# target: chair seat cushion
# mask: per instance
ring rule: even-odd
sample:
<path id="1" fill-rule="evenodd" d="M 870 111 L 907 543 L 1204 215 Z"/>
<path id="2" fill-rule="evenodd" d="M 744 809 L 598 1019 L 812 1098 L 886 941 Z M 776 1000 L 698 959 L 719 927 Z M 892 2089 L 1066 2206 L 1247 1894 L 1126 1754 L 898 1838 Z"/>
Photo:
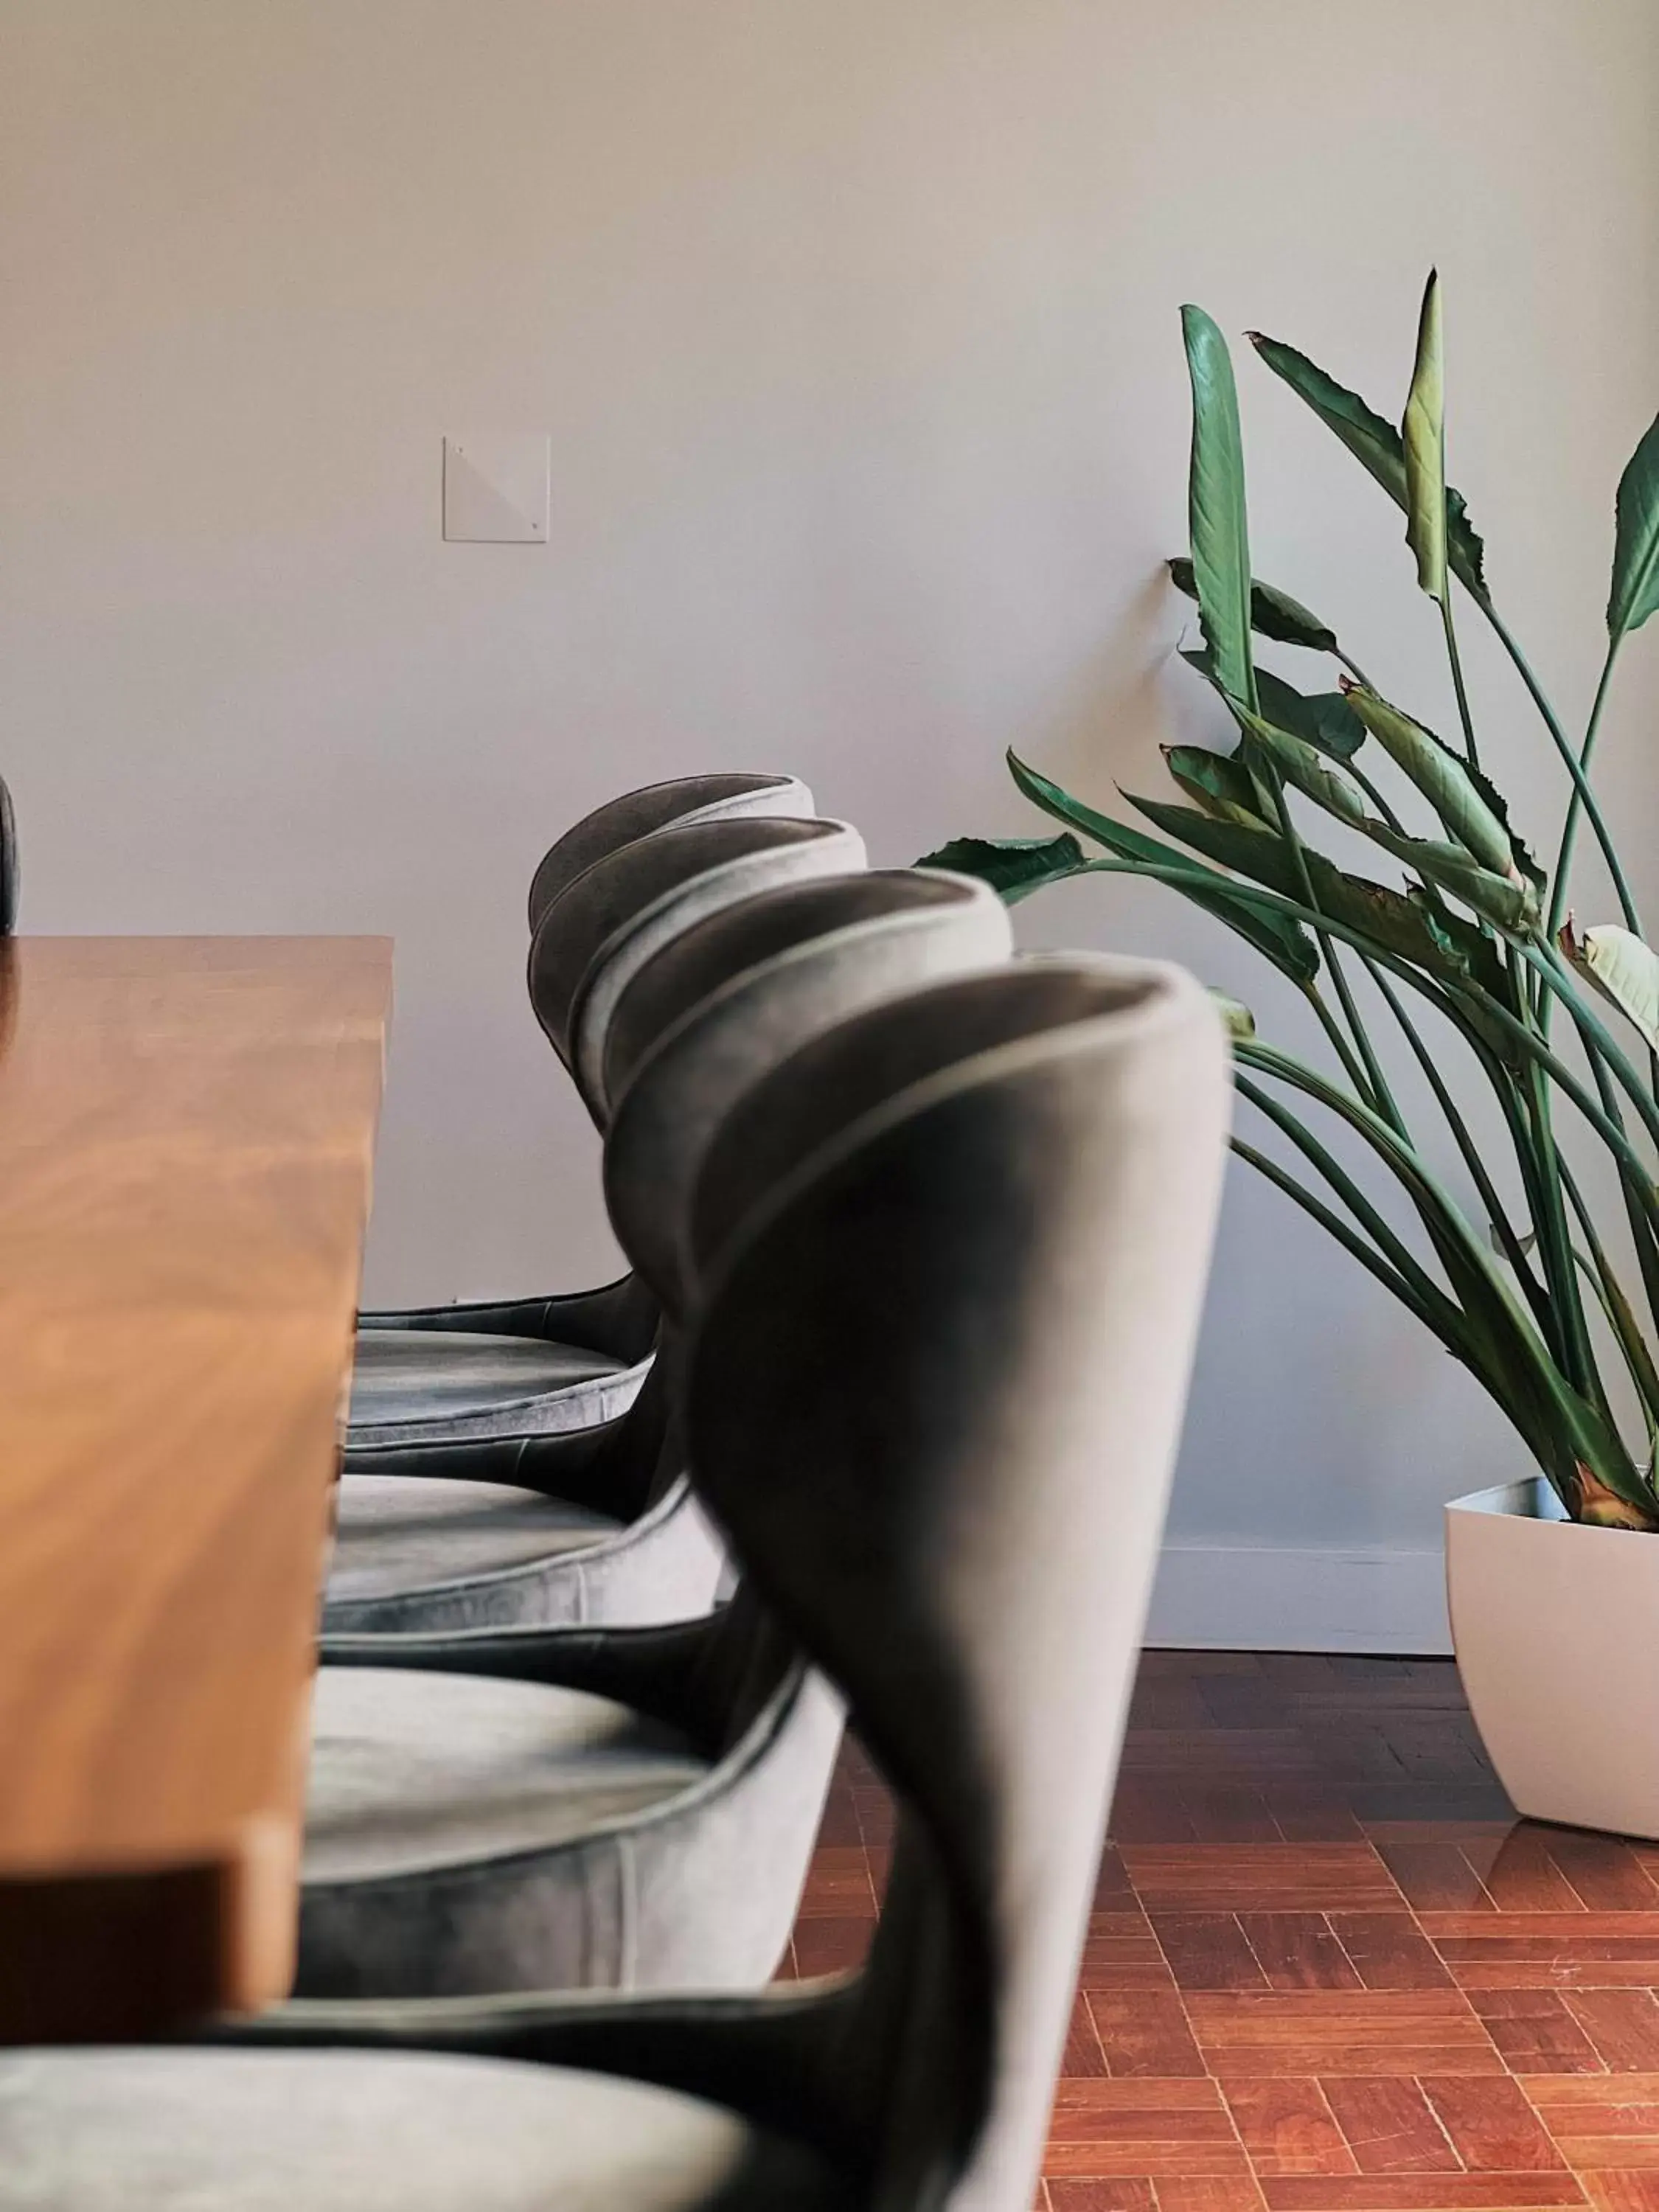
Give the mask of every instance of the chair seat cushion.
<path id="1" fill-rule="evenodd" d="M 354 1442 L 410 1443 L 439 1425 L 444 1434 L 541 1433 L 581 1427 L 616 1417 L 631 1401 L 642 1371 L 605 1355 L 535 1338 L 455 1331 L 360 1328 L 356 1334 L 349 1420 Z"/>
<path id="2" fill-rule="evenodd" d="M 339 1483 L 336 1536 L 327 1587 L 329 1602 L 347 1603 L 459 1582 L 594 1547 L 618 1533 L 623 1524 L 607 1516 L 563 1500 L 510 1485 L 437 1478 L 348 1474 Z"/>
<path id="3" fill-rule="evenodd" d="M 500 2061 L 403 2053 L 148 2050 L 26 2051 L 0 2057 L 0 2212 L 714 2212 L 825 2211 L 845 2202 L 831 2170 L 809 2151 L 706 2102 L 617 2078 Z"/>
<path id="4" fill-rule="evenodd" d="M 606 1698 L 530 1681 L 414 1670 L 323 1666 L 316 1679 L 303 1877 L 307 1885 L 403 1878 L 429 1869 L 488 1863 L 555 1846 L 684 1792 L 706 1778 L 709 1765 L 682 1735 Z"/>

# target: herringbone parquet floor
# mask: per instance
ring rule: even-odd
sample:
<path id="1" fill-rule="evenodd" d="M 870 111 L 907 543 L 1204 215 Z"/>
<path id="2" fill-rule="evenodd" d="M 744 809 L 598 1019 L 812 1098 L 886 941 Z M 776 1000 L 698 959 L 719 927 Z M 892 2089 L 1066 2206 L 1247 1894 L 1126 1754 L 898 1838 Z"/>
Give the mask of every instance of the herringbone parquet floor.
<path id="1" fill-rule="evenodd" d="M 1450 1662 L 1274 1655 L 1149 1653 L 1144 1661 L 1054 2121 L 1040 2212 L 1515 2212 L 1588 2204 L 1597 2212 L 1659 2212 L 1659 1847 L 1516 1822 L 1482 1754 Z M 838 1773 L 794 1936 L 793 1971 L 808 1975 L 848 1966 L 861 1956 L 875 1914 L 891 1818 L 886 1796 L 866 1760 L 850 1748 Z"/>

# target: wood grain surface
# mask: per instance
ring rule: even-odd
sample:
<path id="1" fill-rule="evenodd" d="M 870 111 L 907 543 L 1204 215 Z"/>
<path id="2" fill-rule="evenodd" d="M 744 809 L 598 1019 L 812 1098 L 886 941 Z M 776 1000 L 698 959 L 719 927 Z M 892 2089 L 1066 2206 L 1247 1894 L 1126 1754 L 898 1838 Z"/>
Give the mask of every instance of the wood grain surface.
<path id="1" fill-rule="evenodd" d="M 369 939 L 24 939 L 0 945 L 0 2040 L 150 2032 L 212 2006 L 261 2003 L 283 1992 L 291 1968 L 308 1685 L 369 1193 L 391 981 L 390 943 Z"/>
<path id="2" fill-rule="evenodd" d="M 1451 1662 L 1297 1654 L 1148 1652 L 1143 1662 L 1034 2212 L 1659 2212 L 1659 1845 L 1518 1821 L 1485 1759 Z M 872 1766 L 850 1741 L 830 1793 L 793 1940 L 790 1972 L 844 1970 L 864 1955 L 885 1877 L 892 1808 Z"/>

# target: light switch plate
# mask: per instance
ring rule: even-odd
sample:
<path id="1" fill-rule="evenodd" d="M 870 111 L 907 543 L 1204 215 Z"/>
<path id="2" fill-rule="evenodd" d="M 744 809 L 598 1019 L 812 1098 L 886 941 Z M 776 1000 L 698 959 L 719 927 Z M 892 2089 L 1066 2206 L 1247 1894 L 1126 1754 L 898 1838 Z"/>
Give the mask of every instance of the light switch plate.
<path id="1" fill-rule="evenodd" d="M 449 542 L 544 544 L 549 532 L 550 441 L 545 434 L 445 438 L 443 447 L 443 538 Z"/>

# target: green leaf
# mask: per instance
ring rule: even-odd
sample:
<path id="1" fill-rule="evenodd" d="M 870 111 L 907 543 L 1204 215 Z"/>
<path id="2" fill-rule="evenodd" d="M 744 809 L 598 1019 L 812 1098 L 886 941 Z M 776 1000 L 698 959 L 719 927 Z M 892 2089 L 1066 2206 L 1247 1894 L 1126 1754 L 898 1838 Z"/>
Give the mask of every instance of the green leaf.
<path id="1" fill-rule="evenodd" d="M 957 838 L 918 860 L 915 866 L 937 868 L 979 878 L 999 892 L 1007 904 L 1016 903 L 1046 884 L 1077 872 L 1085 866 L 1085 855 L 1075 837 L 1063 834 L 1048 839 L 1011 839 Z"/>
<path id="2" fill-rule="evenodd" d="M 1237 1040 L 1247 1040 L 1256 1035 L 1256 1025 L 1252 1011 L 1238 1000 L 1214 987 L 1209 987 L 1208 994 L 1221 1017 L 1230 1036 Z"/>
<path id="3" fill-rule="evenodd" d="M 1262 710 L 1279 726 L 1300 737 L 1316 750 L 1340 760 L 1350 759 L 1364 740 L 1365 729 L 1341 691 L 1303 696 L 1275 677 L 1259 680 Z"/>
<path id="4" fill-rule="evenodd" d="M 1436 741 L 1455 760 L 1498 823 L 1511 848 L 1517 867 L 1540 893 L 1547 886 L 1547 876 L 1510 821 L 1507 803 L 1482 769 L 1455 754 L 1437 737 Z"/>
<path id="5" fill-rule="evenodd" d="M 1279 727 L 1298 736 L 1317 750 L 1338 759 L 1349 759 L 1364 740 L 1365 728 L 1340 691 L 1305 696 L 1271 672 L 1258 667 L 1256 674 L 1261 712 Z M 1218 690 L 1208 651 L 1183 651 L 1180 657 L 1194 668 Z"/>
<path id="6" fill-rule="evenodd" d="M 1503 930 L 1520 932 L 1535 927 L 1538 918 L 1537 899 L 1532 886 L 1516 873 L 1511 877 L 1500 876 L 1480 865 L 1462 845 L 1417 838 L 1396 832 L 1378 821 L 1364 824 L 1364 834 L 1429 883 L 1460 899 L 1475 912 Z"/>
<path id="7" fill-rule="evenodd" d="M 1357 393 L 1343 386 L 1297 349 L 1254 331 L 1249 338 L 1265 363 L 1311 408 L 1405 512 L 1410 512 L 1405 455 L 1401 435 Z M 1460 491 L 1447 487 L 1447 558 L 1451 570 L 1478 599 L 1486 599 L 1483 542 L 1468 521 L 1466 503 Z"/>
<path id="8" fill-rule="evenodd" d="M 1659 421 L 1657 417 L 1642 439 L 1621 477 L 1615 501 L 1615 543 L 1607 622 L 1610 635 L 1616 639 L 1641 626 L 1659 609 Z"/>
<path id="9" fill-rule="evenodd" d="M 1232 869 L 1284 896 L 1301 901 L 1304 894 L 1291 852 L 1273 828 L 1221 821 L 1199 811 L 1126 793 L 1127 801 L 1162 830 L 1223 868 Z"/>
<path id="10" fill-rule="evenodd" d="M 1310 982 L 1317 973 L 1321 957 L 1312 936 L 1295 920 L 1269 913 L 1240 898 L 1226 877 L 1206 869 L 1182 853 L 1087 806 L 1019 759 L 1010 749 L 1006 759 L 1018 787 L 1033 803 L 1127 862 L 1178 867 L 1195 880 L 1174 886 L 1185 896 L 1250 943 L 1279 969 L 1299 983 Z"/>
<path id="11" fill-rule="evenodd" d="M 1444 827 L 1482 866 L 1519 884 L 1522 881 L 1509 832 L 1481 793 L 1465 763 L 1428 729 L 1364 686 L 1352 684 L 1346 688 L 1346 697 L 1364 726 L 1431 805 Z"/>
<path id="12" fill-rule="evenodd" d="M 1316 750 L 1301 738 L 1280 729 L 1263 717 L 1239 710 L 1244 726 L 1285 778 L 1323 810 L 1352 828 L 1367 830 L 1371 820 L 1361 788 L 1340 769 L 1328 765 Z"/>
<path id="13" fill-rule="evenodd" d="M 1193 420 L 1188 488 L 1188 524 L 1194 576 L 1204 633 L 1214 660 L 1218 681 L 1228 694 L 1254 708 L 1257 701 L 1250 647 L 1251 590 L 1242 440 L 1232 367 L 1224 340 L 1212 319 L 1200 307 L 1183 307 L 1182 326 L 1192 392 Z"/>
<path id="14" fill-rule="evenodd" d="M 1331 654 L 1339 650 L 1336 633 L 1294 599 L 1277 587 L 1254 579 L 1251 585 L 1250 623 L 1253 631 L 1274 641 Z M 1166 563 L 1173 583 L 1186 596 L 1196 601 L 1198 595 L 1193 564 L 1189 558 L 1176 556 Z"/>
<path id="15" fill-rule="evenodd" d="M 1303 856 L 1319 911 L 1440 981 L 1455 986 L 1468 979 L 1488 990 L 1502 982 L 1493 948 L 1478 929 L 1452 915 L 1436 915 L 1411 895 L 1348 873 L 1317 850 L 1304 846 Z M 1294 854 L 1274 831 L 1217 821 L 1192 811 L 1126 793 L 1148 820 L 1204 856 L 1299 902 L 1304 893 Z"/>
<path id="16" fill-rule="evenodd" d="M 1255 786 L 1246 768 L 1235 756 L 1224 756 L 1200 747 L 1176 745 L 1161 749 L 1174 781 L 1205 811 L 1218 820 L 1239 822 L 1258 829 L 1267 827 L 1259 812 Z"/>
<path id="17" fill-rule="evenodd" d="M 1650 1048 L 1659 1052 L 1659 957 L 1640 937 L 1618 925 L 1597 925 L 1579 935 L 1570 921 L 1560 934 L 1561 948 L 1575 968 L 1632 1023 Z"/>
<path id="18" fill-rule="evenodd" d="M 1443 605 L 1448 592 L 1447 507 L 1444 472 L 1444 405 L 1442 321 L 1437 271 L 1431 271 L 1422 299 L 1413 373 L 1402 427 L 1407 495 L 1407 539 L 1417 560 L 1419 587 Z"/>

